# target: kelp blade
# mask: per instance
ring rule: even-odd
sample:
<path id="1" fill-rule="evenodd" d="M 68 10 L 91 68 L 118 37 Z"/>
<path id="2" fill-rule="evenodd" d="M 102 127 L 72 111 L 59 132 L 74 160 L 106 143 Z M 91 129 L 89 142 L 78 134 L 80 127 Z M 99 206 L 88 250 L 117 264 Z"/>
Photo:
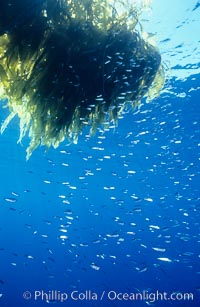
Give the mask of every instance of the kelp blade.
<path id="1" fill-rule="evenodd" d="M 155 96 L 161 89 L 164 77 L 162 72 L 161 57 L 157 49 L 146 41 L 139 32 L 137 28 L 139 10 L 134 1 L 84 0 L 40 0 L 10 0 L 9 2 L 2 0 L 0 4 L 0 89 L 1 97 L 8 98 L 8 105 L 11 114 L 4 124 L 2 130 L 3 131 L 11 119 L 16 115 L 20 118 L 20 142 L 27 132 L 31 140 L 27 152 L 28 159 L 38 144 L 57 147 L 63 140 L 67 139 L 71 142 L 76 142 L 85 125 L 91 125 L 91 134 L 95 133 L 97 127 L 111 121 L 116 124 L 117 120 L 123 109 L 130 105 L 134 107 L 139 104 L 144 95 Z"/>

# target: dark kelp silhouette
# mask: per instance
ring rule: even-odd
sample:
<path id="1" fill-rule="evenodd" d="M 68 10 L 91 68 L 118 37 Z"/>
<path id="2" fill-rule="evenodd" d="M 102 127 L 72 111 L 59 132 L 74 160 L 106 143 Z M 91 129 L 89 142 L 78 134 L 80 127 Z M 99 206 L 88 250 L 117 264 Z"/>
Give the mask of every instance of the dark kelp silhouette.
<path id="1" fill-rule="evenodd" d="M 160 55 L 157 49 L 145 40 L 136 28 L 138 21 L 138 13 L 135 4 L 127 6 L 127 1 L 87 0 L 1 0 L 0 5 L 0 98 L 7 98 L 10 114 L 4 123 L 1 130 L 3 131 L 11 119 L 17 114 L 20 119 L 20 142 L 24 136 L 28 132 L 31 139 L 27 152 L 27 159 L 39 144 L 57 147 L 65 138 L 75 143 L 84 126 L 91 125 L 91 133 L 95 133 L 96 128 L 100 125 L 104 126 L 109 122 L 117 123 L 117 118 L 125 107 L 130 105 L 134 107 L 140 103 L 142 97 L 150 92 L 158 93 L 163 83 L 163 75 Z"/>

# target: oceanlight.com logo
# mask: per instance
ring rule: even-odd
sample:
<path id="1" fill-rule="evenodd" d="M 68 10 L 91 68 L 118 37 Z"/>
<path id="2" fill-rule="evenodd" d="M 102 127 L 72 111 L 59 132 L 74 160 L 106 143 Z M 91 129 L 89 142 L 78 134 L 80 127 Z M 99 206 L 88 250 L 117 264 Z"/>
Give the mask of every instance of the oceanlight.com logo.
<path id="1" fill-rule="evenodd" d="M 153 292 L 144 291 L 140 292 L 132 292 L 128 293 L 124 292 L 118 292 L 114 290 L 107 291 L 103 291 L 100 293 L 94 292 L 91 290 L 86 290 L 82 292 L 75 290 L 71 292 L 64 292 L 57 290 L 43 291 L 45 290 L 36 290 L 32 292 L 26 290 L 23 294 L 23 298 L 26 300 L 40 301 L 44 301 L 48 303 L 54 302 L 58 302 L 63 303 L 71 300 L 72 301 L 107 301 L 105 300 L 112 301 L 144 301 L 148 303 L 153 303 L 157 301 L 169 301 L 173 302 L 178 301 L 194 301 L 194 293 L 188 293 L 174 292 L 170 294 L 166 292 L 161 292 L 157 291 Z"/>

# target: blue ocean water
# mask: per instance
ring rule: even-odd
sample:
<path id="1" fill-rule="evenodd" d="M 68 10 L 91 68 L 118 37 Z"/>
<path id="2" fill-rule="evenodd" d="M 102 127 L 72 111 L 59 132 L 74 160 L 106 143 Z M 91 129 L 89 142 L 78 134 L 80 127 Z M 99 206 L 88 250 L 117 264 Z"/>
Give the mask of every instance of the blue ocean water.
<path id="1" fill-rule="evenodd" d="M 1 137 L 1 192 L 0 213 L 1 223 L 0 234 L 1 238 L 0 255 L 1 270 L 0 277 L 1 306 L 44 306 L 46 302 L 40 298 L 27 300 L 23 299 L 23 291 L 47 291 L 55 290 L 69 294 L 73 291 L 84 293 L 87 289 L 100 295 L 103 291 L 114 291 L 124 293 L 148 291 L 193 293 L 194 301 L 167 302 L 159 300 L 154 302 L 154 306 L 199 306 L 199 276 L 200 272 L 199 261 L 200 256 L 199 247 L 199 111 L 198 103 L 199 91 L 188 91 L 199 86 L 200 76 L 193 76 L 185 81 L 174 84 L 178 91 L 185 91 L 188 95 L 183 99 L 164 94 L 159 98 L 144 106 L 134 114 L 130 112 L 124 115 L 115 131 L 99 132 L 95 138 L 82 137 L 77 145 L 68 146 L 64 144 L 57 150 L 50 149 L 47 154 L 42 147 L 34 153 L 29 161 L 25 162 L 25 152 L 24 147 L 16 144 L 18 138 L 17 119 L 12 122 L 10 126 Z M 89 300 L 75 300 L 69 299 L 65 302 L 56 304 L 71 306 L 117 306 L 128 305 L 145 306 L 149 300 L 140 301 L 110 300 L 105 296 L 104 302 Z"/>
<path id="2" fill-rule="evenodd" d="M 199 306 L 200 298 L 200 226 L 199 221 L 200 199 L 199 188 L 200 160 L 199 151 L 200 141 L 199 74 L 192 75 L 180 80 L 175 77 L 171 78 L 161 96 L 148 104 L 144 101 L 140 109 L 133 112 L 129 110 L 119 121 L 118 127 L 105 131 L 99 130 L 96 136 L 92 138 L 87 135 L 87 131 L 81 136 L 77 145 L 68 146 L 65 142 L 57 149 L 50 149 L 47 153 L 43 147 L 35 151 L 28 162 L 25 158 L 25 149 L 29 141 L 27 136 L 22 145 L 16 143 L 19 137 L 18 118 L 14 119 L 1 137 L 0 148 L 1 161 L 0 218 L 0 306 L 5 307 L 20 306 L 44 306 L 49 304 L 63 306 Z M 1 109 L 0 119 L 1 124 L 8 113 L 8 109 Z M 142 299 L 133 299 L 133 294 L 143 294 Z M 182 298 L 187 293 L 191 294 L 189 300 Z M 172 293 L 178 296 L 174 300 L 169 298 Z M 165 297 L 163 292 L 167 292 L 167 301 Z"/>

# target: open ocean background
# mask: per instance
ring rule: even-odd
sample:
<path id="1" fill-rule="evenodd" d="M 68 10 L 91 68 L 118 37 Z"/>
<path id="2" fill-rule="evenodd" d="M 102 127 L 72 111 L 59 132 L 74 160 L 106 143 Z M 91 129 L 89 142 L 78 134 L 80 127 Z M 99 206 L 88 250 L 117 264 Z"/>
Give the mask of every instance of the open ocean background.
<path id="1" fill-rule="evenodd" d="M 156 33 L 158 46 L 168 69 L 166 83 L 160 97 L 147 104 L 144 99 L 140 109 L 124 113 L 117 127 L 106 131 L 99 130 L 95 137 L 89 137 L 87 131 L 81 136 L 77 145 L 68 146 L 65 142 L 57 149 L 51 149 L 45 153 L 45 148 L 41 147 L 35 151 L 28 162 L 25 158 L 25 150 L 29 140 L 25 138 L 21 147 L 17 142 L 19 135 L 19 120 L 15 118 L 1 137 L 0 150 L 0 306 L 4 307 L 45 306 L 50 304 L 61 306 L 192 306 L 200 306 L 200 160 L 200 53 L 198 32 L 200 28 L 200 1 L 190 0 L 155 0 L 150 17 L 150 23 L 146 23 L 147 30 Z M 194 299 L 190 301 L 132 301 L 108 300 L 106 295 L 110 290 L 118 293 L 161 292 L 193 293 Z M 69 294 L 73 291 L 84 293 L 89 290 L 98 294 L 98 301 L 69 299 L 63 303 L 57 300 L 33 300 L 34 291 L 47 291 L 55 290 Z M 1 124 L 8 114 L 8 109 L 0 109 Z M 24 299 L 22 294 L 28 290 L 33 298 Z M 100 297 L 105 290 L 105 297 L 101 302 Z"/>

